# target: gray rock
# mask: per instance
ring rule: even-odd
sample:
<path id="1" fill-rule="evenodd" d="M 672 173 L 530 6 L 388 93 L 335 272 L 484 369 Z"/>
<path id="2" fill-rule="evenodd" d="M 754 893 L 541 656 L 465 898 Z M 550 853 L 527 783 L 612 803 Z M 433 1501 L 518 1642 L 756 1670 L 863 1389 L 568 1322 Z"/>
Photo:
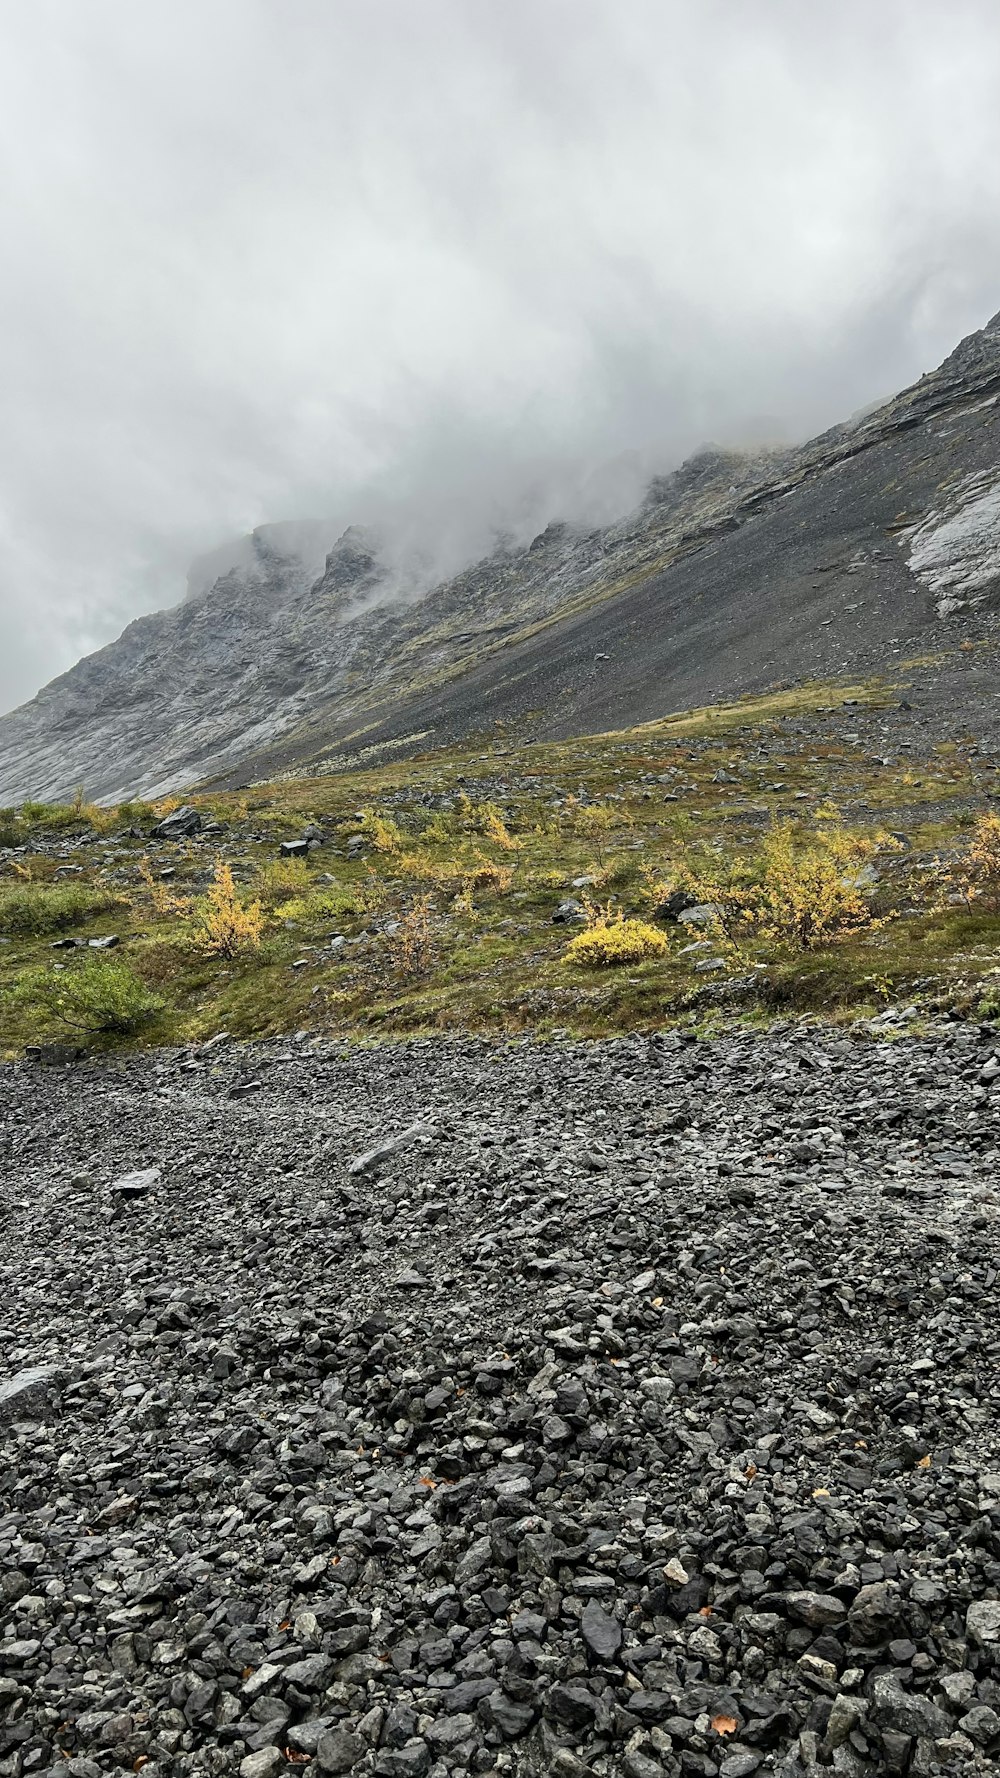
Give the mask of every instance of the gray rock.
<path id="1" fill-rule="evenodd" d="M 949 1733 L 952 1724 L 946 1713 L 926 1695 L 903 1691 L 894 1675 L 877 1675 L 872 1685 L 870 1717 L 875 1724 L 884 1729 L 908 1736 L 942 1736 Z"/>
<path id="2" fill-rule="evenodd" d="M 18 1372 L 11 1378 L 0 1383 L 0 1425 L 17 1420 L 37 1419 L 43 1416 L 61 1373 L 59 1366 L 50 1364 L 32 1367 Z"/>
<path id="3" fill-rule="evenodd" d="M 240 1778 L 270 1778 L 284 1767 L 285 1763 L 282 1753 L 275 1747 L 267 1747 L 244 1756 L 240 1764 Z"/>
<path id="4" fill-rule="evenodd" d="M 431 1766 L 431 1751 L 426 1742 L 420 1739 L 412 1739 L 402 1748 L 382 1751 L 376 1759 L 374 1771 L 381 1778 L 424 1778 Z"/>
<path id="5" fill-rule="evenodd" d="M 288 1747 L 315 1760 L 324 1735 L 357 1760 L 356 1777 L 484 1771 L 488 1758 L 572 1778 L 649 1758 L 662 1765 L 758 1761 L 877 1778 L 895 1763 L 995 1756 L 988 1619 L 991 1556 L 981 1528 L 998 1498 L 986 1383 L 1000 1348 L 987 1312 L 1000 1231 L 988 1217 L 957 1252 L 993 1172 L 994 1129 L 966 1106 L 980 1033 L 851 1042 L 795 1027 L 784 1034 L 601 1043 L 418 1042 L 365 1049 L 291 1038 L 116 1057 L 66 1075 L 13 1066 L 0 1092 L 0 1172 L 14 1183 L 0 1227 L 8 1352 L 59 1363 L 65 1377 L 57 1436 L 15 1414 L 2 1439 L 7 1473 L 0 1586 L 11 1630 L 0 1642 L 0 1714 L 16 1696 L 17 1753 L 45 1738 L 51 1709 L 75 1724 L 72 1757 L 205 1771 Z M 110 1225 L 74 1179 L 120 1179 L 138 1156 L 170 1154 L 170 1179 Z M 823 1132 L 850 1197 L 789 1174 L 790 1147 Z M 348 1176 L 341 1156 L 365 1153 L 418 1117 L 437 1133 L 372 1171 Z M 934 1199 L 909 1195 L 909 1176 L 941 1140 Z M 732 1735 L 704 1727 L 716 1713 L 738 1718 Z M 253 1101 L 229 1096 L 251 1078 L 266 1086 Z M 405 1269 L 434 1288 L 393 1289 Z M 932 1448 L 931 1470 L 899 1461 Z"/>
<path id="6" fill-rule="evenodd" d="M 479 1714 L 504 1736 L 505 1741 L 516 1741 L 520 1735 L 527 1735 L 528 1730 L 536 1718 L 537 1710 L 532 1703 L 520 1702 L 501 1691 L 493 1691 L 480 1703 Z"/>
<path id="7" fill-rule="evenodd" d="M 848 1614 L 848 1622 L 852 1642 L 862 1644 L 873 1644 L 889 1639 L 900 1620 L 901 1601 L 898 1588 L 883 1582 L 874 1582 L 862 1587 L 851 1604 Z"/>
<path id="8" fill-rule="evenodd" d="M 786 1601 L 790 1614 L 801 1621 L 814 1627 L 830 1626 L 843 1623 L 847 1615 L 846 1607 L 836 1596 L 808 1591 L 797 1591 L 787 1594 Z"/>
<path id="9" fill-rule="evenodd" d="M 971 1709 L 960 1719 L 959 1728 L 977 1747 L 988 1748 L 1000 1739 L 1000 1716 L 992 1707 L 980 1705 Z"/>
<path id="10" fill-rule="evenodd" d="M 720 916 L 721 911 L 715 904 L 705 903 L 689 905 L 680 911 L 677 916 L 677 923 L 683 926 L 706 928 L 716 924 Z"/>
<path id="11" fill-rule="evenodd" d="M 318 1739 L 316 1747 L 316 1763 L 321 1771 L 340 1774 L 352 1771 L 364 1760 L 367 1750 L 366 1743 L 358 1734 L 349 1729 L 338 1727 L 323 1733 Z"/>
<path id="12" fill-rule="evenodd" d="M 574 898 L 567 898 L 559 903 L 552 915 L 552 923 L 563 924 L 585 919 L 584 909 L 579 901 Z"/>
<path id="13" fill-rule="evenodd" d="M 1000 1600 L 978 1600 L 971 1603 L 968 1607 L 966 1615 L 966 1630 L 970 1639 L 982 1648 L 988 1648 L 1000 1642 Z"/>
<path id="14" fill-rule="evenodd" d="M 111 1190 L 119 1198 L 127 1201 L 144 1197 L 154 1189 L 161 1179 L 161 1169 L 155 1166 L 134 1171 L 119 1176 L 112 1181 Z"/>
<path id="15" fill-rule="evenodd" d="M 581 1620 L 581 1632 L 584 1642 L 599 1661 L 612 1661 L 616 1658 L 623 1640 L 622 1628 L 615 1618 L 606 1613 L 595 1599 L 589 1599 L 585 1605 Z"/>
<path id="16" fill-rule="evenodd" d="M 202 824 L 202 817 L 197 809 L 189 805 L 184 805 L 170 813 L 153 829 L 154 837 L 170 840 L 178 840 L 189 836 L 199 830 Z"/>
<path id="17" fill-rule="evenodd" d="M 306 1690 L 322 1690 L 328 1685 L 332 1676 L 334 1663 L 329 1657 L 318 1652 L 290 1665 L 283 1670 L 285 1682 Z"/>
<path id="18" fill-rule="evenodd" d="M 586 1687 L 577 1683 L 560 1683 L 551 1687 L 543 1703 L 543 1709 L 546 1716 L 566 1725 L 572 1729 L 581 1729 L 593 1720 L 596 1709 L 596 1698 Z"/>
<path id="19" fill-rule="evenodd" d="M 383 1160 L 396 1153 L 415 1144 L 427 1142 L 434 1135 L 433 1127 L 421 1121 L 412 1124 L 397 1135 L 385 1139 L 370 1150 L 357 1156 L 350 1162 L 348 1170 L 352 1176 L 373 1172 Z"/>

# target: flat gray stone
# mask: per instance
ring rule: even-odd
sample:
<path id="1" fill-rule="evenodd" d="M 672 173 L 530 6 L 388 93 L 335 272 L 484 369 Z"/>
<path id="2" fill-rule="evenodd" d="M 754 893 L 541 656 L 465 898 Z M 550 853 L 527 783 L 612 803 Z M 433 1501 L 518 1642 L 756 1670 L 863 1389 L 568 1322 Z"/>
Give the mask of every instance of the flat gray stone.
<path id="1" fill-rule="evenodd" d="M 50 1392 L 60 1374 L 59 1366 L 48 1364 L 23 1370 L 7 1381 L 0 1383 L 0 1425 L 19 1419 L 40 1418 L 47 1405 Z"/>
<path id="2" fill-rule="evenodd" d="M 113 1181 L 111 1189 L 118 1196 L 125 1199 L 141 1197 L 153 1188 L 161 1179 L 161 1170 L 157 1167 L 142 1169 L 120 1176 Z"/>

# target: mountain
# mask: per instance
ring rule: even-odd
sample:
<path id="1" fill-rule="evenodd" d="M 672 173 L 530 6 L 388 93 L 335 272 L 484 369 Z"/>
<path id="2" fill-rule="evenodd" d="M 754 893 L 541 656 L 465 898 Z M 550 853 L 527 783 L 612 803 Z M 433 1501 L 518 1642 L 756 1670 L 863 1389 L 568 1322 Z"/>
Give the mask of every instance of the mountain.
<path id="1" fill-rule="evenodd" d="M 283 772 L 319 770 L 511 726 L 538 738 L 624 726 L 681 708 L 804 678 L 863 672 L 991 626 L 1000 585 L 1000 314 L 908 390 L 798 448 L 754 455 L 707 450 L 651 485 L 643 504 L 622 521 L 592 529 L 553 523 L 525 547 L 504 546 L 444 583 L 428 586 L 420 564 L 399 567 L 377 536 L 352 527 L 329 547 L 316 526 L 272 525 L 194 565 L 188 597 L 176 608 L 135 620 L 117 641 L 83 660 L 0 722 L 0 803 L 65 797 L 81 784 L 93 799 L 151 795 L 205 781 L 238 782 Z"/>

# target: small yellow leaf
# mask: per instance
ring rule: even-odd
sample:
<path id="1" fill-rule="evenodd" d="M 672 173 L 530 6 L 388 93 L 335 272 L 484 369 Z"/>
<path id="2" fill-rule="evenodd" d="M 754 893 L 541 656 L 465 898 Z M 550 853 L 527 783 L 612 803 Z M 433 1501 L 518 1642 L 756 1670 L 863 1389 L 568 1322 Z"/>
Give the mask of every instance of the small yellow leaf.
<path id="1" fill-rule="evenodd" d="M 723 1736 L 736 1732 L 738 1725 L 736 1718 L 723 1714 L 719 1714 L 712 1717 L 711 1722 L 711 1727 L 718 1735 Z"/>
<path id="2" fill-rule="evenodd" d="M 927 1470 L 931 1465 L 931 1458 L 930 1454 L 928 1454 L 918 1459 L 916 1466 L 917 1468 Z"/>
<path id="3" fill-rule="evenodd" d="M 812 1495 L 813 1498 L 830 1498 L 830 1490 L 826 1488 L 821 1487 L 813 1490 Z"/>

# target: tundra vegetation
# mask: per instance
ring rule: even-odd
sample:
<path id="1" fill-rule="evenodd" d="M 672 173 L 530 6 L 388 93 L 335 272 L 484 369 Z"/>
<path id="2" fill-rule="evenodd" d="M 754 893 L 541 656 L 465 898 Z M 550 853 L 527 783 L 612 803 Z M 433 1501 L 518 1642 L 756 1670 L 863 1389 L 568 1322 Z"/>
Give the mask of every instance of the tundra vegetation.
<path id="1" fill-rule="evenodd" d="M 242 1037 L 305 1028 L 351 1037 L 456 1032 L 598 1035 L 691 1022 L 699 1028 L 792 1016 L 850 1022 L 906 1005 L 912 1025 L 925 1012 L 988 1013 L 1000 986 L 1000 819 L 991 806 L 1000 782 L 971 742 L 931 740 L 923 728 L 895 728 L 906 681 L 815 685 L 600 736 L 529 745 L 505 737 L 368 769 L 188 796 L 201 815 L 200 831 L 181 841 L 156 838 L 154 827 L 181 799 L 97 809 L 81 795 L 65 807 L 33 803 L 0 812 L 0 1046 L 6 1054 L 74 1032 L 91 1043 L 196 1041 L 223 1029 Z M 281 844 L 311 839 L 302 856 L 279 856 Z"/>

